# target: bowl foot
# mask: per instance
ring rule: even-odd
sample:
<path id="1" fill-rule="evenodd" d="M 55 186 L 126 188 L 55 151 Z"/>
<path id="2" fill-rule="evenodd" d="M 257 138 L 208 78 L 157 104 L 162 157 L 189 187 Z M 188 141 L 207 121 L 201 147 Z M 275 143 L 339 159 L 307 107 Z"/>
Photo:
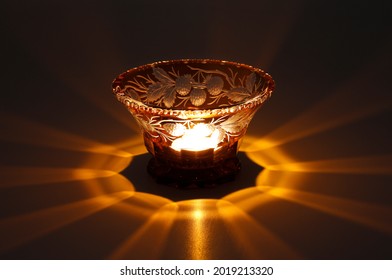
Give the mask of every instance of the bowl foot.
<path id="1" fill-rule="evenodd" d="M 187 169 L 171 166 L 154 158 L 151 158 L 148 164 L 147 169 L 148 173 L 160 184 L 171 185 L 180 188 L 198 188 L 211 187 L 228 182 L 233 181 L 241 168 L 241 164 L 237 157 L 223 160 L 217 165 L 213 167 L 202 169 Z"/>

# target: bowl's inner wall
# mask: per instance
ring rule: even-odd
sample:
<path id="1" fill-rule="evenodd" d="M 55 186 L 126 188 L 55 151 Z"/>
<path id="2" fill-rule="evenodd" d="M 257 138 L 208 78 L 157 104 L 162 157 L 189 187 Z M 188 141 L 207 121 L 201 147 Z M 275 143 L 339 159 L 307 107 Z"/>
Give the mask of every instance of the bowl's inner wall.
<path id="1" fill-rule="evenodd" d="M 176 61 L 162 62 L 143 66 L 132 69 L 120 75 L 113 83 L 113 89 L 116 94 L 123 94 L 150 107 L 181 110 L 208 109 L 212 109 L 241 104 L 252 98 L 266 94 L 272 90 L 273 82 L 270 76 L 266 74 L 261 70 L 237 63 L 206 60 L 182 60 Z"/>

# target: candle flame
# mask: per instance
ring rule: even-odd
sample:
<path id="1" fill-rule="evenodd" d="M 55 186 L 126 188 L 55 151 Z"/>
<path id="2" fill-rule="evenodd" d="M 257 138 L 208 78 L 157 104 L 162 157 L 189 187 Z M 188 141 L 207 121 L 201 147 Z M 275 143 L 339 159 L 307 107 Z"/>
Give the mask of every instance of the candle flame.
<path id="1" fill-rule="evenodd" d="M 222 138 L 221 133 L 219 129 L 215 129 L 213 126 L 204 124 L 203 123 L 199 123 L 192 128 L 186 129 L 182 137 L 177 139 L 172 142 L 171 148 L 177 151 L 185 150 L 194 151 L 200 151 L 212 148 L 216 149 L 218 145 Z"/>

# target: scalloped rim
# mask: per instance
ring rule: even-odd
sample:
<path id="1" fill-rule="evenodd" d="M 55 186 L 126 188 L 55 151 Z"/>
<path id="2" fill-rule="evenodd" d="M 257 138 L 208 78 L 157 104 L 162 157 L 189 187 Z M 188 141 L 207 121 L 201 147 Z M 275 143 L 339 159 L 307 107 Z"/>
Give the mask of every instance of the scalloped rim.
<path id="1" fill-rule="evenodd" d="M 173 60 L 159 61 L 129 69 L 116 77 L 112 83 L 112 90 L 118 100 L 124 104 L 128 108 L 132 108 L 148 112 L 157 115 L 184 118 L 198 118 L 213 115 L 219 116 L 240 111 L 246 108 L 252 108 L 262 104 L 271 96 L 275 87 L 275 83 L 271 76 L 263 70 L 249 65 L 230 61 L 211 59 L 179 59 L 177 60 Z M 168 109 L 146 105 L 142 102 L 135 100 L 130 97 L 125 95 L 122 91 L 118 91 L 115 84 L 120 82 L 122 76 L 128 73 L 140 71 L 162 65 L 178 64 L 176 63 L 181 63 L 185 64 L 192 63 L 201 63 L 205 64 L 210 63 L 214 63 L 222 65 L 226 65 L 228 64 L 240 68 L 246 68 L 251 71 L 258 73 L 261 76 L 267 80 L 267 91 L 263 94 L 258 95 L 253 98 L 241 103 L 229 106 L 211 109 Z"/>

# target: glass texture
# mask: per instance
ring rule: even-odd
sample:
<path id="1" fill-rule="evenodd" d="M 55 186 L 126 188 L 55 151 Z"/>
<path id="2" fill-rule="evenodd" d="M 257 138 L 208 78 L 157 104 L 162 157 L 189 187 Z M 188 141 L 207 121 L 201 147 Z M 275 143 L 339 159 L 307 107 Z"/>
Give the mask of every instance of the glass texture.
<path id="1" fill-rule="evenodd" d="M 226 165 L 234 160 L 235 169 L 239 169 L 237 154 L 241 140 L 244 135 L 251 120 L 258 109 L 271 95 L 274 88 L 274 82 L 269 74 L 260 69 L 250 66 L 233 62 L 204 59 L 187 59 L 183 60 L 164 61 L 133 68 L 119 75 L 113 82 L 113 91 L 119 101 L 123 103 L 136 120 L 142 131 L 147 150 L 153 155 L 155 164 L 167 169 L 181 170 L 184 174 L 189 170 L 204 170 L 210 168 L 218 168 Z M 150 167 L 150 173 L 158 173 L 155 169 Z"/>

